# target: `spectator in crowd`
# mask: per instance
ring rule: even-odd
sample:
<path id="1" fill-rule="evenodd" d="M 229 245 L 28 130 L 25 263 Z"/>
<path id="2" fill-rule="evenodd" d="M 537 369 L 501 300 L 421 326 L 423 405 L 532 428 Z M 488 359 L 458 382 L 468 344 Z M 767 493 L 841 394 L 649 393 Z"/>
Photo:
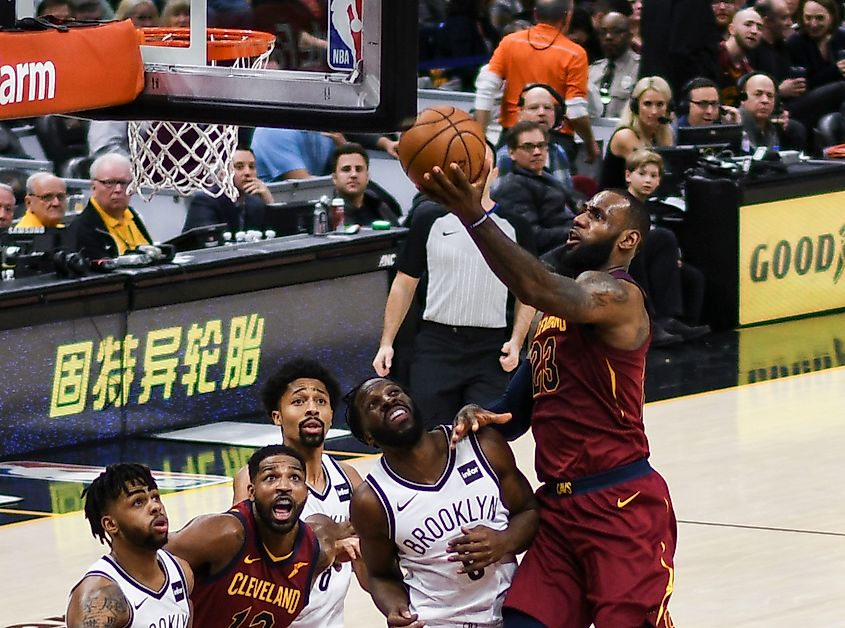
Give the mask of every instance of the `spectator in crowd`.
<path id="1" fill-rule="evenodd" d="M 672 146 L 673 140 L 669 108 L 672 100 L 672 92 L 667 81 L 658 76 L 649 76 L 639 80 L 634 87 L 631 97 L 609 142 L 608 148 L 605 154 L 599 183 L 601 189 L 625 188 L 625 161 L 634 149 L 644 146 Z"/>
<path id="2" fill-rule="evenodd" d="M 0 169 L 0 183 L 7 185 L 12 190 L 15 200 L 15 215 L 18 216 L 23 210 L 25 202 L 27 173 L 21 170 L 10 168 Z"/>
<path id="3" fill-rule="evenodd" d="M 674 93 L 680 93 L 682 86 L 694 77 L 703 76 L 716 80 L 718 73 L 717 58 L 719 37 L 710 0 L 650 0 L 643 4 L 641 25 L 642 47 L 641 51 L 640 76 L 661 76 L 667 81 Z"/>
<path id="4" fill-rule="evenodd" d="M 499 32 L 503 36 L 509 33 L 504 31 L 513 22 L 530 16 L 530 12 L 526 11 L 524 3 L 520 0 L 492 0 L 488 7 L 488 15 L 491 23 Z M 421 0 L 421 7 L 424 2 L 431 0 Z"/>
<path id="5" fill-rule="evenodd" d="M 157 26 L 159 21 L 159 14 L 156 5 L 150 0 L 121 0 L 115 11 L 115 19 L 119 20 L 130 19 L 136 28 Z"/>
<path id="6" fill-rule="evenodd" d="M 572 11 L 572 16 L 567 34 L 568 38 L 582 47 L 587 54 L 588 64 L 601 57 L 601 50 L 596 27 L 594 23 L 593 17 L 584 7 L 575 7 Z"/>
<path id="7" fill-rule="evenodd" d="M 720 74 L 719 79 L 721 102 L 731 106 L 739 106 L 739 95 L 737 84 L 740 78 L 753 70 L 747 55 L 760 44 L 763 25 L 762 18 L 754 9 L 743 9 L 735 14 L 729 29 L 729 38 L 720 44 L 719 59 Z"/>
<path id="8" fill-rule="evenodd" d="M 787 42 L 793 64 L 807 68 L 807 88 L 811 89 L 834 82 L 841 82 L 845 76 L 845 31 L 841 25 L 842 19 L 839 4 L 833 0 L 802 0 L 799 6 L 800 18 L 800 27 L 799 32 L 791 36 Z"/>
<path id="9" fill-rule="evenodd" d="M 0 229 L 7 229 L 11 226 L 14 216 L 16 201 L 13 188 L 5 183 L 0 183 Z"/>
<path id="10" fill-rule="evenodd" d="M 653 312 L 653 328 L 652 347 L 660 347 L 698 338 L 710 332 L 709 325 L 688 325 L 679 319 L 698 320 L 703 302 L 704 290 L 704 276 L 698 269 L 684 264 L 681 257 L 679 243 L 673 231 L 663 227 L 652 226 L 641 250 L 633 259 L 628 272 L 647 293 Z M 657 189 L 663 175 L 663 161 L 660 155 L 653 151 L 645 149 L 637 149 L 627 158 L 625 176 L 628 192 L 645 203 Z M 685 302 L 685 294 L 692 294 L 689 311 Z M 689 289 L 684 289 L 685 282 Z"/>
<path id="11" fill-rule="evenodd" d="M 91 260 L 118 256 L 144 245 L 148 245 L 153 241 L 139 214 L 129 206 L 128 186 L 132 183 L 130 159 L 120 154 L 110 153 L 97 158 L 92 164 L 90 169 L 92 194 L 84 210 L 73 220 L 65 231 L 64 244 L 70 250 L 80 252 Z"/>
<path id="12" fill-rule="evenodd" d="M 194 194 L 189 204 L 183 231 L 202 226 L 226 223 L 228 230 L 234 233 L 247 230 L 264 230 L 266 205 L 273 202 L 272 195 L 264 182 L 257 178 L 255 156 L 249 148 L 240 148 L 233 153 L 233 181 L 239 195 L 237 200 L 233 201 L 223 193 L 215 198 L 201 191 Z"/>
<path id="13" fill-rule="evenodd" d="M 335 149 L 347 142 L 340 133 L 325 133 L 314 131 L 260 127 L 255 130 L 252 140 L 252 150 L 256 158 L 258 178 L 266 182 L 291 179 L 301 179 L 330 174 L 330 159 Z"/>
<path id="14" fill-rule="evenodd" d="M 51 16 L 51 17 L 63 20 L 71 18 L 71 8 L 68 0 L 43 0 L 36 5 L 36 17 L 42 17 Z"/>
<path id="15" fill-rule="evenodd" d="M 546 84 L 527 84 L 523 90 L 518 102 L 519 109 L 518 120 L 535 122 L 549 134 L 548 157 L 544 168 L 561 183 L 570 196 L 574 195 L 571 167 L 565 148 L 558 140 L 560 134 L 553 130 L 559 127 L 565 111 L 565 102 L 558 92 Z M 510 173 L 513 164 L 508 146 L 502 146 L 497 152 L 497 161 L 500 178 Z"/>
<path id="16" fill-rule="evenodd" d="M 631 34 L 631 48 L 634 52 L 639 53 L 642 46 L 642 39 L 640 29 L 642 10 L 642 0 L 633 0 L 631 3 L 631 15 L 629 18 L 629 22 Z"/>
<path id="17" fill-rule="evenodd" d="M 677 123 L 677 127 L 698 126 L 707 126 L 717 124 L 740 124 L 739 111 L 733 107 L 721 105 L 718 88 L 715 82 L 706 78 L 698 77 L 693 79 L 683 87 L 682 98 Z"/>
<path id="18" fill-rule="evenodd" d="M 72 17 L 77 20 L 108 20 L 114 18 L 114 11 L 109 3 L 105 0 L 70 0 Z"/>
<path id="19" fill-rule="evenodd" d="M 395 351 L 394 342 L 412 304 L 421 279 L 425 275 L 425 301 L 410 367 L 409 383 L 421 412 L 420 418 L 430 427 L 441 422 L 450 422 L 465 403 L 485 403 L 499 396 L 508 380 L 507 373 L 515 368 L 534 310 L 516 303 L 512 330 L 509 339 L 507 333 L 507 310 L 508 290 L 492 273 L 461 223 L 442 206 L 424 197 L 419 201 L 410 218 L 410 229 L 396 264 L 396 273 L 386 302 L 382 337 L 372 365 L 378 375 L 403 378 L 401 361 L 404 357 Z M 524 220 L 497 209 L 489 195 L 490 185 L 497 175 L 494 168 L 488 177 L 482 203 L 491 218 L 508 237 L 533 251 L 531 231 Z"/>
<path id="20" fill-rule="evenodd" d="M 640 56 L 631 49 L 630 19 L 619 13 L 611 12 L 603 17 L 599 31 L 601 47 L 604 57 L 590 65 L 589 74 L 592 101 L 597 93 L 601 105 L 601 117 L 616 118 L 620 116 L 630 97 L 639 72 Z"/>
<path id="21" fill-rule="evenodd" d="M 838 111 L 845 100 L 845 80 L 834 80 L 825 84 L 808 87 L 807 68 L 799 63 L 793 64 L 790 49 L 784 37 L 785 32 L 792 34 L 789 8 L 785 0 L 758 0 L 755 7 L 764 19 L 764 27 L 762 41 L 751 60 L 755 70 L 767 73 L 775 80 L 778 86 L 778 96 L 792 119 L 800 122 L 807 130 L 815 128 L 819 120 L 824 114 Z"/>
<path id="22" fill-rule="evenodd" d="M 593 135 L 587 110 L 588 70 L 587 58 L 584 50 L 564 34 L 568 21 L 569 2 L 565 0 L 537 0 L 535 6 L 536 25 L 524 31 L 514 33 L 504 38 L 494 52 L 488 67 L 480 71 L 476 82 L 475 117 L 486 130 L 495 99 L 504 84 L 500 119 L 504 131 L 517 122 L 518 98 L 527 83 L 546 83 L 565 97 L 569 125 L 582 138 L 586 151 L 585 161 L 591 162 L 600 156 L 600 151 Z M 575 154 L 575 144 L 568 128 L 564 128 L 568 153 L 571 160 Z"/>
<path id="23" fill-rule="evenodd" d="M 771 149 L 783 148 L 803 151 L 806 141 L 806 131 L 801 124 L 789 118 L 788 112 L 780 110 L 774 79 L 764 73 L 750 73 L 740 79 L 739 85 L 741 102 L 740 113 L 744 131 L 749 139 L 751 148 L 765 146 Z"/>
<path id="24" fill-rule="evenodd" d="M 331 157 L 331 174 L 336 194 L 344 199 L 344 222 L 348 225 L 368 225 L 377 220 L 384 220 L 395 226 L 399 224 L 399 215 L 390 206 L 369 179 L 369 155 L 362 145 L 350 142 L 338 147 Z"/>
<path id="25" fill-rule="evenodd" d="M 733 0 L 712 0 L 712 7 L 717 30 L 722 41 L 727 40 L 730 36 L 729 28 L 737 11 L 737 3 Z"/>
<path id="26" fill-rule="evenodd" d="M 67 189 L 64 181 L 51 173 L 38 172 L 31 175 L 27 180 L 26 187 L 27 193 L 25 198 L 26 212 L 16 226 L 21 227 L 61 227 L 64 219 L 67 207 Z"/>
<path id="27" fill-rule="evenodd" d="M 510 174 L 503 176 L 495 188 L 494 199 L 500 206 L 500 210 L 505 216 L 514 214 L 520 216 L 530 224 L 538 252 L 542 254 L 566 241 L 574 216 L 568 206 L 573 203 L 564 186 L 545 169 L 549 148 L 549 133 L 536 122 L 524 121 L 518 123 L 508 132 L 507 143 L 509 154 L 513 163 Z"/>
<path id="28" fill-rule="evenodd" d="M 161 25 L 165 27 L 190 27 L 190 0 L 167 0 L 161 12 Z"/>

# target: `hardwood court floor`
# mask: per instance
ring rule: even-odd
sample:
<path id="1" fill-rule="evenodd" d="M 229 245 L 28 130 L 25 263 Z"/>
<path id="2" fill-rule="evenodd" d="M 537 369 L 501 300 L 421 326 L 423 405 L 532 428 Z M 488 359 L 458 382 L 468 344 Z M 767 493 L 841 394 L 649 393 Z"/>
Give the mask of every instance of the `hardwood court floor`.
<path id="1" fill-rule="evenodd" d="M 652 461 L 669 482 L 679 522 L 675 590 L 670 607 L 677 626 L 684 628 L 742 627 L 753 628 L 835 627 L 845 625 L 845 493 L 840 487 L 845 465 L 842 454 L 845 438 L 845 350 L 843 317 L 814 321 L 809 332 L 794 323 L 740 331 L 732 378 L 722 389 L 648 403 L 645 418 L 652 449 Z M 68 588 L 104 549 L 94 541 L 80 511 L 14 523 L 0 527 L 0 592 L 0 627 L 40 625 L 36 621 L 63 613 Z M 230 504 L 231 488 L 224 484 L 164 496 L 174 530 L 199 513 L 222 510 Z M 353 628 L 385 625 L 369 598 L 354 585 L 347 599 L 347 626 Z M 513 443 L 519 465 L 533 481 L 532 439 L 527 436 Z M 666 353 L 655 357 L 665 370 L 664 383 L 685 368 L 681 354 Z M 353 462 L 364 473 L 376 458 L 366 455 Z M 698 356 L 705 368 L 719 357 Z M 745 337 L 759 342 L 759 346 L 741 345 Z"/>

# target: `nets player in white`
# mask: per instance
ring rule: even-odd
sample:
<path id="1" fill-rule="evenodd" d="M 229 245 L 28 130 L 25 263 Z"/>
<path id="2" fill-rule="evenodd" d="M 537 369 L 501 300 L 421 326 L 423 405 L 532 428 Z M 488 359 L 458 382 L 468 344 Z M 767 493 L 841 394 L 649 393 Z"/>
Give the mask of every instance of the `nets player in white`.
<path id="1" fill-rule="evenodd" d="M 83 493 L 85 500 L 84 510 L 94 536 L 111 547 L 111 552 L 95 562 L 71 591 L 66 617 L 68 627 L 145 628 L 162 625 L 175 628 L 185 628 L 190 625 L 191 611 L 189 596 L 193 586 L 193 573 L 186 562 L 161 549 L 167 541 L 168 519 L 155 482 L 148 467 L 132 463 L 121 463 L 108 466 Z"/>
<path id="2" fill-rule="evenodd" d="M 326 515 L 341 525 L 344 532 L 351 532 L 349 509 L 352 492 L 362 481 L 357 471 L 347 464 L 336 461 L 323 452 L 324 439 L 332 424 L 333 410 L 340 401 L 340 387 L 333 375 L 315 360 L 296 359 L 282 365 L 267 381 L 262 388 L 262 402 L 272 421 L 281 428 L 284 444 L 298 451 L 304 457 L 309 496 L 301 517 L 304 521 L 314 514 Z M 315 578 L 308 604 L 292 625 L 301 628 L 342 628 L 344 624 L 344 602 L 354 568 L 362 585 L 366 587 L 361 561 L 343 562 L 339 569 L 331 566 Z M 248 473 L 244 467 L 235 479 L 234 504 L 247 497 Z M 353 557 L 358 555 L 357 539 L 346 539 L 342 542 Z"/>
<path id="3" fill-rule="evenodd" d="M 536 505 L 528 482 L 516 466 L 512 452 L 502 437 L 492 430 L 483 430 L 450 449 L 450 428 L 441 426 L 427 433 L 411 398 L 399 385 L 385 378 L 369 379 L 347 394 L 347 422 L 355 437 L 383 450 L 383 457 L 353 496 L 351 513 L 369 576 L 370 592 L 379 610 L 386 616 L 388 626 L 489 628 L 502 625 L 502 603 L 516 567 L 515 555 L 527 548 L 539 525 Z"/>

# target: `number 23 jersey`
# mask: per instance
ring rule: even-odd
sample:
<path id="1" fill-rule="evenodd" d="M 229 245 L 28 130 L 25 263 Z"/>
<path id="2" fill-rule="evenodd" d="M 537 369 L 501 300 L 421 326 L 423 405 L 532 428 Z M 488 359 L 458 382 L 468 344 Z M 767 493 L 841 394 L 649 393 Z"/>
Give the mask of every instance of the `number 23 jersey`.
<path id="1" fill-rule="evenodd" d="M 481 626 L 500 625 L 502 603 L 516 567 L 515 558 L 511 556 L 478 572 L 458 574 L 459 562 L 449 562 L 448 542 L 462 535 L 461 527 L 472 528 L 481 524 L 495 530 L 507 529 L 510 513 L 501 501 L 499 482 L 473 433 L 449 450 L 449 457 L 443 474 L 434 485 L 418 484 L 399 477 L 382 458 L 366 478 L 385 509 L 390 535 L 397 548 L 400 566 L 405 573 L 404 581 L 409 590 L 411 611 L 429 626 L 477 625 Z M 451 429 L 441 426 L 447 444 L 451 437 Z"/>

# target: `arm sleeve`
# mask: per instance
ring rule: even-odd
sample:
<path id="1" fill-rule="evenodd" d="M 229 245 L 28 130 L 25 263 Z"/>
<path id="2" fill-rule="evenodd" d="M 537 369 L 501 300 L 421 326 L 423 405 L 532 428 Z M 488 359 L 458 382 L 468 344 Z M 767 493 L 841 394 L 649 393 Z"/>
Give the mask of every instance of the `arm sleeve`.
<path id="1" fill-rule="evenodd" d="M 475 83 L 476 93 L 474 106 L 476 110 L 492 111 L 495 105 L 495 100 L 500 93 L 504 82 L 502 76 L 490 70 L 488 66 L 483 66 L 479 73 Z"/>
<path id="2" fill-rule="evenodd" d="M 523 360 L 515 372 L 508 385 L 503 396 L 491 405 L 488 409 L 497 413 L 512 412 L 512 419 L 505 424 L 491 426 L 509 440 L 514 440 L 524 434 L 530 429 L 533 400 L 531 373 L 531 363 L 527 360 Z"/>
<path id="3" fill-rule="evenodd" d="M 424 204 L 416 209 L 414 218 L 411 223 L 403 248 L 398 257 L 395 269 L 419 280 L 427 267 L 427 258 L 426 247 L 430 231 L 435 220 L 444 213 L 439 207 L 434 205 Z"/>

